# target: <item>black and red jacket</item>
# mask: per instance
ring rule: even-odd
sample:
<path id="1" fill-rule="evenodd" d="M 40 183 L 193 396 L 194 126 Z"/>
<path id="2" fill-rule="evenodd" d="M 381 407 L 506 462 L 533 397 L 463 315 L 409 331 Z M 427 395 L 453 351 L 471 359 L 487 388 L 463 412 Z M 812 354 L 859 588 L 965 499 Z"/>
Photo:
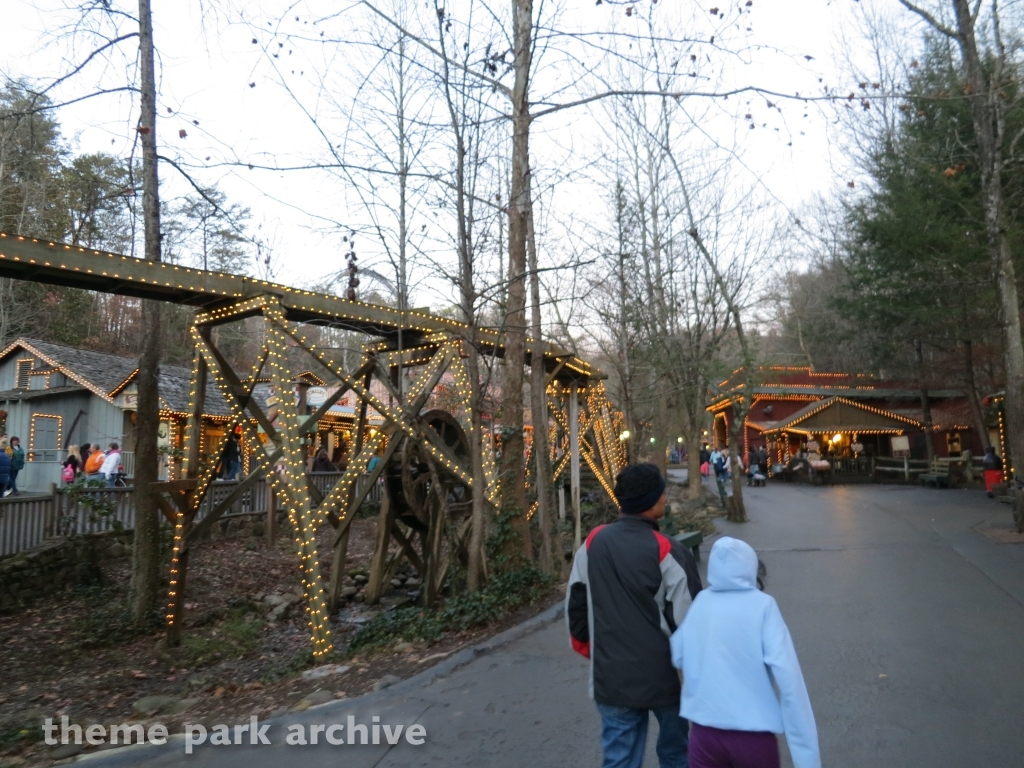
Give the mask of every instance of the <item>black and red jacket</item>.
<path id="1" fill-rule="evenodd" d="M 598 703 L 645 709 L 680 706 L 680 677 L 672 666 L 669 639 L 702 586 L 694 559 L 686 548 L 658 531 L 657 522 L 641 516 L 623 516 L 616 522 L 594 528 L 576 554 L 567 588 L 566 613 L 572 647 L 591 660 L 590 694 Z"/>

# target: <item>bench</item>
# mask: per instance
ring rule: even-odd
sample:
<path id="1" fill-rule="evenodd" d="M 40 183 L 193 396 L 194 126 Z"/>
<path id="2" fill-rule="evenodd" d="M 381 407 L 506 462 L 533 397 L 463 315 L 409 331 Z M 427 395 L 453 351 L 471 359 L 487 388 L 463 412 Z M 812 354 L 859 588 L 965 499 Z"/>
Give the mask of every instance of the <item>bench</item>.
<path id="1" fill-rule="evenodd" d="M 931 465 L 928 471 L 920 475 L 920 483 L 925 486 L 939 488 L 948 488 L 951 484 L 951 465 L 947 462 L 944 463 L 937 459 Z"/>
<path id="2" fill-rule="evenodd" d="M 700 562 L 700 553 L 699 549 L 700 545 L 703 541 L 703 534 L 699 531 L 692 531 L 677 534 L 673 537 L 677 542 L 690 549 L 696 561 Z"/>

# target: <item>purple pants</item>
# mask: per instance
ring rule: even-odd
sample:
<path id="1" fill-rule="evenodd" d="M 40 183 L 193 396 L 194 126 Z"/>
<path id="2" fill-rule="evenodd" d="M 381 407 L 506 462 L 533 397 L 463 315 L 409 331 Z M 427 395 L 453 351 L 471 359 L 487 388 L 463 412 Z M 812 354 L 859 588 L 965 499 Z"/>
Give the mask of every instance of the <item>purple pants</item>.
<path id="1" fill-rule="evenodd" d="M 689 745 L 689 768 L 780 768 L 780 758 L 777 740 L 774 733 L 715 729 L 692 722 Z"/>

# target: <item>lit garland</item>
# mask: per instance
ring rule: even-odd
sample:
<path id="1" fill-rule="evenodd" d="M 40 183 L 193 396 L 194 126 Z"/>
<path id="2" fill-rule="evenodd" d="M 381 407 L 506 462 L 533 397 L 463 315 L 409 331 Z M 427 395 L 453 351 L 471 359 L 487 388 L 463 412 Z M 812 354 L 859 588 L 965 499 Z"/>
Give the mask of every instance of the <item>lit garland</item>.
<path id="1" fill-rule="evenodd" d="M 267 345 L 270 350 L 271 375 L 278 390 L 278 418 L 283 427 L 278 431 L 285 464 L 285 473 L 289 481 L 285 484 L 283 496 L 294 531 L 306 600 L 306 608 L 313 646 L 313 656 L 318 657 L 330 652 L 333 648 L 328 625 L 328 613 L 316 544 L 316 515 L 312 509 L 305 478 L 304 436 L 299 435 L 299 416 L 292 398 L 288 396 L 292 377 L 287 366 L 287 344 L 283 334 L 272 321 L 279 309 L 268 306 L 264 311 Z"/>
<path id="2" fill-rule="evenodd" d="M 27 455 L 27 461 L 35 461 L 34 453 L 46 450 L 59 450 L 61 444 L 63 433 L 63 418 L 60 414 L 33 413 L 30 418 L 29 449 Z M 35 447 L 36 425 L 36 419 L 41 418 L 55 419 L 57 422 L 57 431 L 56 449 L 40 449 L 37 451 Z"/>

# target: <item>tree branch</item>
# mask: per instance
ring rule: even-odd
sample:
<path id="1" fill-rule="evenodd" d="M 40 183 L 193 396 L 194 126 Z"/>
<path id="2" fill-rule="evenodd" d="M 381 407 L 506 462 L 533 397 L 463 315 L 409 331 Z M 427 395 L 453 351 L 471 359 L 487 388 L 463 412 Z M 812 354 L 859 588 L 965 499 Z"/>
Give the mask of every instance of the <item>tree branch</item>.
<path id="1" fill-rule="evenodd" d="M 939 21 L 929 12 L 917 6 L 908 0 L 899 0 L 900 4 L 923 19 L 936 30 L 951 39 L 955 40 L 959 40 L 959 35 L 953 30 L 943 24 Z M 979 1 L 979 10 L 980 8 L 980 0 Z"/>

